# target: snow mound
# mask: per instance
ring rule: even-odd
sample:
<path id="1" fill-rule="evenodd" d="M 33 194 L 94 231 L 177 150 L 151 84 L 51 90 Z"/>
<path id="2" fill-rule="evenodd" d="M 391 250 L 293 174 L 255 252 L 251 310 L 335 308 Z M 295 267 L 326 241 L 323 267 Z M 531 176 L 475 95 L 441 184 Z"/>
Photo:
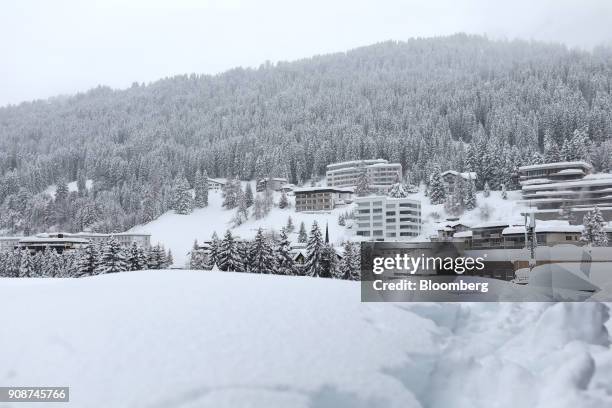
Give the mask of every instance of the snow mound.
<path id="1" fill-rule="evenodd" d="M 607 330 L 609 308 L 603 304 L 422 304 L 360 303 L 359 283 L 324 279 L 216 272 L 174 270 L 125 273 L 70 280 L 34 279 L 0 279 L 0 307 L 3 311 L 0 345 L 0 375 L 3 385 L 70 385 L 72 407 L 216 407 L 435 407 L 603 407 L 612 405 L 612 357 Z"/>

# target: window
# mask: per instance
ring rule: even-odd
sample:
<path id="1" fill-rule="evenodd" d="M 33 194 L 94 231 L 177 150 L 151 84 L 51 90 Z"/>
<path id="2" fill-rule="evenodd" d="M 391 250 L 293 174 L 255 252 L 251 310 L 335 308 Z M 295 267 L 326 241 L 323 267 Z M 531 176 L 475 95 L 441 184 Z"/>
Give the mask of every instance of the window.
<path id="1" fill-rule="evenodd" d="M 397 213 L 394 211 L 387 211 L 386 214 L 388 216 L 393 216 Z"/>

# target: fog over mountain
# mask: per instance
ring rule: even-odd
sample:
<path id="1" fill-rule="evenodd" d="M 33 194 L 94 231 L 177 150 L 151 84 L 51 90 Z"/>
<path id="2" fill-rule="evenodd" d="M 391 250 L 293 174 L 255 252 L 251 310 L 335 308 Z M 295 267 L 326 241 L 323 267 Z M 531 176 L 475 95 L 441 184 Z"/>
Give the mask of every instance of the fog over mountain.
<path id="1" fill-rule="evenodd" d="M 210 177 L 238 177 L 245 180 L 264 175 L 285 176 L 296 184 L 323 176 L 327 163 L 358 158 L 384 158 L 402 163 L 410 182 L 425 181 L 434 167 L 477 171 L 480 183 L 511 186 L 513 170 L 519 165 L 541 160 L 541 155 L 568 155 L 593 162 L 597 170 L 610 170 L 612 129 L 612 49 L 598 46 L 592 51 L 573 50 L 561 45 L 520 41 L 494 41 L 483 37 L 460 34 L 446 37 L 385 42 L 345 52 L 262 66 L 256 69 L 234 69 L 215 76 L 193 74 L 170 77 L 146 85 L 136 83 L 125 91 L 99 87 L 77 95 L 0 108 L 0 227 L 9 233 L 32 232 L 49 229 L 118 231 L 155 218 L 172 207 L 172 190 L 185 179 L 192 187 L 197 170 L 206 171 Z M 78 180 L 81 188 L 58 199 L 41 193 L 50 185 Z M 85 179 L 93 179 L 93 189 L 84 189 Z"/>

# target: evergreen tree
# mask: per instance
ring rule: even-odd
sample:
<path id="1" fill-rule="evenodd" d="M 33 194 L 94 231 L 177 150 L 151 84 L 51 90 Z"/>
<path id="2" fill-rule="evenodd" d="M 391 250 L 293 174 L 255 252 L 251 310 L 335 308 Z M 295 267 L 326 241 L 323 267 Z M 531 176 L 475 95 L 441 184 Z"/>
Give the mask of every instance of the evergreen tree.
<path id="1" fill-rule="evenodd" d="M 472 210 L 477 207 L 476 191 L 474 181 L 470 179 L 466 184 L 465 197 L 465 208 L 468 210 Z"/>
<path id="2" fill-rule="evenodd" d="M 293 232 L 295 228 L 291 216 L 289 216 L 286 223 L 285 230 L 287 233 L 291 233 Z"/>
<path id="3" fill-rule="evenodd" d="M 164 266 L 166 268 L 168 268 L 172 266 L 174 262 L 172 252 L 169 248 L 165 257 L 165 261 Z"/>
<path id="4" fill-rule="evenodd" d="M 305 275 L 317 277 L 325 275 L 323 260 L 325 243 L 323 241 L 320 230 L 316 221 L 314 221 L 312 225 L 310 236 L 308 238 L 306 260 L 304 266 Z"/>
<path id="5" fill-rule="evenodd" d="M 342 214 L 340 214 L 338 218 L 338 225 L 341 226 L 345 226 L 346 224 L 345 216 Z"/>
<path id="6" fill-rule="evenodd" d="M 483 196 L 485 197 L 489 197 L 490 195 L 490 190 L 488 182 L 485 182 L 483 192 Z"/>
<path id="7" fill-rule="evenodd" d="M 146 259 L 143 259 L 141 250 L 137 244 L 133 243 L 129 249 L 126 262 L 127 262 L 127 271 L 133 271 L 142 270 L 147 267 Z"/>
<path id="8" fill-rule="evenodd" d="M 254 240 L 251 245 L 249 255 L 250 265 L 254 273 L 263 273 L 270 274 L 275 272 L 275 261 L 272 248 L 267 238 L 263 234 L 263 230 L 259 228 Z"/>
<path id="9" fill-rule="evenodd" d="M 300 227 L 298 235 L 298 242 L 301 243 L 306 243 L 308 238 L 304 223 L 303 221 L 300 223 Z"/>
<path id="10" fill-rule="evenodd" d="M 364 170 L 363 170 L 358 177 L 354 192 L 358 196 L 366 196 L 370 194 L 371 192 L 370 181 L 366 171 Z"/>
<path id="11" fill-rule="evenodd" d="M 238 189 L 237 203 L 237 207 L 235 217 L 234 215 L 233 222 L 235 226 L 242 225 L 248 218 L 248 208 L 246 200 L 246 195 L 241 191 L 243 190 Z"/>
<path id="12" fill-rule="evenodd" d="M 388 193 L 388 196 L 394 198 L 404 198 L 408 197 L 408 194 L 401 183 L 400 184 L 399 182 L 394 184 Z"/>
<path id="13" fill-rule="evenodd" d="M 246 205 L 249 209 L 254 203 L 254 196 L 250 182 L 248 182 L 245 188 L 245 192 L 244 196 L 245 196 Z"/>
<path id="14" fill-rule="evenodd" d="M 286 194 L 283 190 L 278 206 L 281 209 L 289 208 L 290 205 Z"/>
<path id="15" fill-rule="evenodd" d="M 293 257 L 291 253 L 291 248 L 289 240 L 285 229 L 281 229 L 280 238 L 278 245 L 277 253 L 277 257 L 278 273 L 284 275 L 298 275 L 298 270 L 297 266 L 294 261 Z"/>
<path id="16" fill-rule="evenodd" d="M 203 175 L 198 168 L 195 176 L 194 185 L 194 207 L 198 208 L 202 208 L 208 206 L 208 182 L 206 173 Z"/>
<path id="17" fill-rule="evenodd" d="M 599 247 L 604 247 L 608 245 L 608 239 L 605 230 L 605 221 L 598 207 L 595 206 L 594 210 L 585 214 L 583 221 L 584 228 L 580 240 L 592 246 Z"/>
<path id="18" fill-rule="evenodd" d="M 506 189 L 505 184 L 502 184 L 501 187 L 501 195 L 502 199 L 506 200 L 508 199 L 508 195 Z"/>
<path id="19" fill-rule="evenodd" d="M 216 233 L 217 232 L 213 232 L 211 239 L 209 251 L 208 261 L 208 265 L 211 269 L 215 265 L 219 266 L 220 241 Z"/>
<path id="20" fill-rule="evenodd" d="M 229 179 L 223 188 L 222 192 L 223 198 L 223 207 L 227 209 L 233 209 L 238 205 L 238 201 L 239 191 L 241 191 L 240 180 L 236 177 L 233 179 Z"/>
<path id="21" fill-rule="evenodd" d="M 202 249 L 200 249 L 198 243 L 197 239 L 196 239 L 190 253 L 190 261 L 189 265 L 190 269 L 199 270 L 207 269 L 206 266 L 206 262 L 205 255 Z"/>
<path id="22" fill-rule="evenodd" d="M 329 278 L 336 276 L 338 272 L 338 265 L 337 254 L 333 245 L 328 243 L 324 243 L 322 250 L 321 259 L 321 271 L 319 276 Z"/>
<path id="23" fill-rule="evenodd" d="M 84 249 L 80 251 L 77 260 L 77 277 L 90 276 L 96 274 L 96 268 L 99 256 L 96 246 L 89 244 Z"/>
<path id="24" fill-rule="evenodd" d="M 24 277 L 36 277 L 37 273 L 33 257 L 27 249 L 22 249 L 20 256 L 19 277 L 23 278 Z"/>
<path id="25" fill-rule="evenodd" d="M 127 271 L 128 266 L 126 262 L 124 253 L 118 241 L 113 237 L 111 237 L 102 248 L 96 267 L 96 273 L 98 274 L 120 272 Z"/>
<path id="26" fill-rule="evenodd" d="M 349 241 L 346 241 L 343 245 L 343 256 L 336 274 L 337 278 L 348 280 L 360 280 L 360 270 L 361 270 L 359 249 L 355 245 Z"/>
<path id="27" fill-rule="evenodd" d="M 220 270 L 225 271 L 242 271 L 243 265 L 239 255 L 237 243 L 233 237 L 230 230 L 227 230 L 225 235 L 223 239 L 220 244 L 219 252 L 218 257 L 218 266 Z"/>
<path id="28" fill-rule="evenodd" d="M 444 203 L 446 196 L 446 188 L 442 178 L 441 173 L 439 167 L 436 167 L 430 179 L 429 189 L 429 193 L 430 201 L 433 205 L 440 204 Z"/>
<path id="29" fill-rule="evenodd" d="M 184 177 L 179 177 L 177 184 L 175 188 L 174 197 L 174 209 L 177 214 L 181 214 L 183 215 L 191 213 L 193 208 L 193 199 L 187 181 Z"/>

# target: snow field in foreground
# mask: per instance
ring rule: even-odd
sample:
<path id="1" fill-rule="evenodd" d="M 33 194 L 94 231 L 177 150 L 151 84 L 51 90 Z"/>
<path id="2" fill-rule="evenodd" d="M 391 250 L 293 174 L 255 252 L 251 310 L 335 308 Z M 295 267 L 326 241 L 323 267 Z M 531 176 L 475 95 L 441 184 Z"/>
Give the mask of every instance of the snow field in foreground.
<path id="1" fill-rule="evenodd" d="M 608 306 L 597 303 L 567 304 L 361 304 L 359 283 L 325 279 L 198 271 L 143 271 L 69 280 L 35 279 L 0 279 L 0 306 L 3 310 L 0 343 L 0 375 L 2 385 L 44 385 L 71 386 L 71 407 L 441 407 L 612 407 L 612 352 L 609 345 Z"/>

